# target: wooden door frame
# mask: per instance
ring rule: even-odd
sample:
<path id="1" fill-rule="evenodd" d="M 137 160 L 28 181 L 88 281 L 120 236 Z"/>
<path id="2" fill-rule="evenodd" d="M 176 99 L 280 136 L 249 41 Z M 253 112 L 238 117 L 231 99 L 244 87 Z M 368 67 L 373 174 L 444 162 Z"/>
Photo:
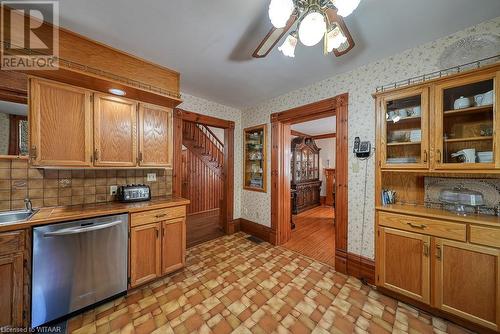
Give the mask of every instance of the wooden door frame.
<path id="1" fill-rule="evenodd" d="M 173 176 L 172 189 L 173 195 L 181 197 L 182 193 L 182 148 L 183 122 L 193 122 L 224 129 L 224 166 L 223 170 L 224 186 L 224 191 L 221 212 L 223 219 L 222 225 L 225 234 L 231 234 L 235 232 L 235 225 L 233 217 L 234 205 L 234 132 L 235 124 L 234 122 L 192 112 L 177 108 L 174 111 L 174 122 L 173 165 Z"/>
<path id="2" fill-rule="evenodd" d="M 271 114 L 272 133 L 271 139 L 271 241 L 276 245 L 285 244 L 291 237 L 291 230 L 290 221 L 291 217 L 290 202 L 290 160 L 288 155 L 290 151 L 290 128 L 292 124 L 333 116 L 336 116 L 336 195 L 335 246 L 335 267 L 338 272 L 347 273 L 348 253 L 347 249 L 348 205 L 348 92 L 334 97 L 281 112 Z"/>

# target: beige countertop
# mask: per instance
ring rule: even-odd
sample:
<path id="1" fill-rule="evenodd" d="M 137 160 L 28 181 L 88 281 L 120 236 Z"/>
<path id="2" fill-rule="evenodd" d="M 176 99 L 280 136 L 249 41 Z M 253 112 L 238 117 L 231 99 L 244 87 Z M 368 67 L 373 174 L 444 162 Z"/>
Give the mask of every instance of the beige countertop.
<path id="1" fill-rule="evenodd" d="M 167 197 L 158 197 L 148 201 L 142 202 L 128 203 L 110 202 L 95 204 L 91 204 L 57 207 L 51 207 L 41 208 L 30 220 L 6 225 L 0 225 L 0 232 L 23 229 L 38 225 L 72 220 L 76 220 L 112 214 L 131 213 L 172 207 L 190 204 L 189 200 L 179 197 L 165 196 Z"/>
<path id="2" fill-rule="evenodd" d="M 406 214 L 436 219 L 440 219 L 459 222 L 476 224 L 500 227 L 500 217 L 496 216 L 482 215 L 473 214 L 465 216 L 458 215 L 452 212 L 440 209 L 427 208 L 423 206 L 410 205 L 392 204 L 394 205 L 378 206 L 376 208 L 377 210 L 382 211 L 395 213 Z"/>

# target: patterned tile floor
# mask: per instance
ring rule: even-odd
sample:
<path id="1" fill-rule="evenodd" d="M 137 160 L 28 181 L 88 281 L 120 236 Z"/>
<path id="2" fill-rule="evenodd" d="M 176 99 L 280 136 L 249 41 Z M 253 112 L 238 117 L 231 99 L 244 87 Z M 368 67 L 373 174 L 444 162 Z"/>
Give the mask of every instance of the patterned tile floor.
<path id="1" fill-rule="evenodd" d="M 247 240 L 245 234 L 240 233 L 230 236 L 226 236 L 188 249 L 187 267 L 182 271 L 76 317 L 68 322 L 68 333 L 218 333 L 381 333 L 467 333 L 463 329 L 446 321 L 433 317 L 378 293 L 369 287 L 362 285 L 359 280 L 337 273 L 330 267 L 288 250 L 265 243 L 257 244 Z"/>

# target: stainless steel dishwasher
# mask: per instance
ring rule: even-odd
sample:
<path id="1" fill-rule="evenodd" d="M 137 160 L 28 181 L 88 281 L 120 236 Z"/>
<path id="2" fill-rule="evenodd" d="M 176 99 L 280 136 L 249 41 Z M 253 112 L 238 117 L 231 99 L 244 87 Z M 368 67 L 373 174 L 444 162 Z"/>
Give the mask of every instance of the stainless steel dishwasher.
<path id="1" fill-rule="evenodd" d="M 123 214 L 35 227 L 33 231 L 32 301 L 32 327 L 40 326 L 91 305 L 126 291 L 127 287 L 128 229 L 128 214 Z"/>

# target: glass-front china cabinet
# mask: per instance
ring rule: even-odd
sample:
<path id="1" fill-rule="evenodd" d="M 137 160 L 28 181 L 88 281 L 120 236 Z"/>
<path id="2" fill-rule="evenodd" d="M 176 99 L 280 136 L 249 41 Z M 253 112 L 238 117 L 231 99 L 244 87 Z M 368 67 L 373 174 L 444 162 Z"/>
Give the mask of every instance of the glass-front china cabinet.
<path id="1" fill-rule="evenodd" d="M 381 101 L 381 107 L 384 112 L 380 113 L 379 117 L 383 117 L 379 123 L 383 126 L 381 142 L 382 149 L 381 162 L 383 168 L 427 168 L 429 164 L 428 135 L 428 88 L 420 88 L 385 96 Z"/>
<path id="2" fill-rule="evenodd" d="M 495 147 L 495 129 L 497 120 L 495 116 L 496 112 L 495 99 L 496 73 L 484 75 L 472 75 L 459 80 L 445 82 L 436 86 L 436 132 L 435 145 L 436 149 L 435 168 L 440 169 L 491 169 L 495 167 L 496 156 Z"/>
<path id="3" fill-rule="evenodd" d="M 291 145 L 291 188 L 293 196 L 292 199 L 292 213 L 296 214 L 316 206 L 320 205 L 320 192 L 321 182 L 319 179 L 319 154 L 320 150 L 316 145 L 313 139 L 308 137 L 297 137 L 292 140 Z"/>
<path id="4" fill-rule="evenodd" d="M 267 135 L 266 124 L 244 129 L 244 189 L 255 191 L 266 192 L 266 145 Z"/>

